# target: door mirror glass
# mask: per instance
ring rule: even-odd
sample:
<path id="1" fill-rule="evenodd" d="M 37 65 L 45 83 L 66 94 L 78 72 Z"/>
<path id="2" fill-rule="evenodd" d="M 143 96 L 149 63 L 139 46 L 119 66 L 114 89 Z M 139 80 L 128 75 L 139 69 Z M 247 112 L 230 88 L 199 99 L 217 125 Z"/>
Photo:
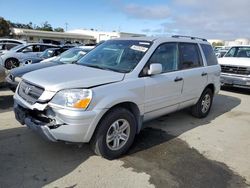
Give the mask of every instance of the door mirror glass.
<path id="1" fill-rule="evenodd" d="M 154 75 L 162 73 L 162 65 L 157 63 L 152 63 L 154 64 L 150 64 L 150 67 L 148 71 L 148 75 Z"/>

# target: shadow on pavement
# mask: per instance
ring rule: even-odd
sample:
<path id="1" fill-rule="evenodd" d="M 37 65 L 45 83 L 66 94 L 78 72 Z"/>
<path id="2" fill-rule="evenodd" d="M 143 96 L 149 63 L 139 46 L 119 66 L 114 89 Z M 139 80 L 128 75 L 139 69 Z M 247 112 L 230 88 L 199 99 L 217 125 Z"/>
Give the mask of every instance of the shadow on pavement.
<path id="1" fill-rule="evenodd" d="M 147 127 L 138 135 L 133 145 L 128 154 L 121 159 L 124 163 L 124 167 L 131 167 L 136 171 L 141 172 L 145 172 L 151 176 L 150 182 L 159 187 L 243 187 L 245 180 L 234 174 L 223 164 L 206 159 L 194 149 L 190 148 L 187 144 L 176 137 L 181 134 L 189 130 L 209 123 L 219 116 L 233 109 L 241 103 L 240 99 L 233 97 L 221 95 L 216 95 L 213 107 L 209 116 L 204 119 L 196 119 L 189 115 L 186 110 L 161 117 L 153 121 L 146 123 Z M 47 142 L 25 127 L 2 130 L 0 130 L 0 173 L 0 184 L 4 187 L 41 187 L 50 183 L 70 173 L 78 166 L 86 161 L 93 154 L 90 150 L 88 145 L 83 145 L 82 149 L 74 145 L 66 145 L 63 143 L 53 143 Z"/>
<path id="2" fill-rule="evenodd" d="M 231 110 L 240 104 L 241 100 L 234 97 L 222 95 L 217 95 L 214 99 L 214 103 L 209 115 L 203 119 L 197 119 L 193 117 L 185 110 L 164 116 L 150 122 L 146 123 L 146 127 L 137 137 L 128 155 L 124 156 L 121 160 L 124 161 L 124 167 L 132 167 L 137 172 L 144 172 L 150 175 L 150 182 L 157 187 L 196 187 L 209 188 L 213 187 L 217 188 L 230 187 L 246 187 L 246 180 L 239 176 L 234 174 L 226 165 L 215 161 L 208 160 L 196 150 L 190 147 L 183 141 L 176 137 L 185 132 L 200 126 L 208 124 L 216 118 Z"/>
<path id="3" fill-rule="evenodd" d="M 0 131 L 0 187 L 41 187 L 62 177 L 73 171 L 77 167 L 92 155 L 93 155 L 86 144 L 80 148 L 76 145 L 67 145 L 63 143 L 51 143 L 44 140 L 25 127 L 24 127 L 9 129 Z"/>
<path id="4" fill-rule="evenodd" d="M 14 102 L 13 99 L 13 95 L 2 95 L 4 96 L 0 96 L 0 113 L 8 111 L 11 111 L 13 107 Z"/>
<path id="5" fill-rule="evenodd" d="M 250 95 L 250 89 L 242 88 L 233 87 L 227 86 L 222 86 L 221 89 L 227 91 L 241 94 Z"/>

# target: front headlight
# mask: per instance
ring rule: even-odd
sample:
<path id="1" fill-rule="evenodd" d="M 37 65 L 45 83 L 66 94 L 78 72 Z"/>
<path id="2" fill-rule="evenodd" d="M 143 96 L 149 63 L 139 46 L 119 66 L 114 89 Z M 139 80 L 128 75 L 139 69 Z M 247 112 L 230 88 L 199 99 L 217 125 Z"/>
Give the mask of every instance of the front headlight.
<path id="1" fill-rule="evenodd" d="M 91 101 L 92 97 L 92 91 L 89 89 L 66 89 L 68 90 L 64 90 L 60 91 L 55 95 L 50 103 L 53 105 L 54 105 L 71 108 L 76 109 L 81 109 L 85 110 L 87 108 Z"/>
<path id="2" fill-rule="evenodd" d="M 21 77 L 16 77 L 15 76 L 14 81 L 19 83 L 20 81 L 21 83 L 22 79 Z"/>

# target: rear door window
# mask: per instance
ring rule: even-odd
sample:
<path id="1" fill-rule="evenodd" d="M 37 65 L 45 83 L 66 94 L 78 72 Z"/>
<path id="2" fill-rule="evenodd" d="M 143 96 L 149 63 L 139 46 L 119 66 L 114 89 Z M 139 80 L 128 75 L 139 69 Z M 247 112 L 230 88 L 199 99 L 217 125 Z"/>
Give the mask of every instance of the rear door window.
<path id="1" fill-rule="evenodd" d="M 207 62 L 207 66 L 215 65 L 219 64 L 218 63 L 217 59 L 214 53 L 214 51 L 211 45 L 205 44 L 201 44 L 201 47 L 205 56 Z"/>
<path id="2" fill-rule="evenodd" d="M 202 66 L 203 65 L 202 60 L 199 49 L 197 44 L 193 43 L 179 43 L 180 61 L 180 69 L 188 69 Z"/>

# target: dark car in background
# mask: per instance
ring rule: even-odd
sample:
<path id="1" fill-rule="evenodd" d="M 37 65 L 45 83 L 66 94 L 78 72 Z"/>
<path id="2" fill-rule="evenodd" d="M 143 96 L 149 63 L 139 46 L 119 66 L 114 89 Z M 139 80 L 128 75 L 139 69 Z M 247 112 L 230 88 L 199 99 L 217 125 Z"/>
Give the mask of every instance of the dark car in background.
<path id="1" fill-rule="evenodd" d="M 8 87 L 14 92 L 18 84 L 22 79 L 21 77 L 25 74 L 29 72 L 48 67 L 56 66 L 64 64 L 68 64 L 77 62 L 80 59 L 87 53 L 95 47 L 91 46 L 80 46 L 82 47 L 78 47 L 72 48 L 64 52 L 52 60 L 48 62 L 48 61 L 38 63 L 27 66 L 18 67 L 11 70 L 10 71 L 6 78 L 6 82 L 8 83 Z"/>

